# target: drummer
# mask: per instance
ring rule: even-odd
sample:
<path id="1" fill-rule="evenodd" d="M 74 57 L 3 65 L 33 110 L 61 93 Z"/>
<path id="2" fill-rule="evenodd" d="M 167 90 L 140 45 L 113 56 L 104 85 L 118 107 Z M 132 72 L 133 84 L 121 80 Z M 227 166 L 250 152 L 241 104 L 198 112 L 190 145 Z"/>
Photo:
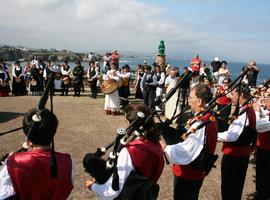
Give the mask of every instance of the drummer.
<path id="1" fill-rule="evenodd" d="M 129 81 L 131 76 L 130 69 L 129 65 L 124 65 L 121 72 L 117 71 L 116 73 L 119 77 L 123 79 L 123 84 L 118 90 L 121 101 L 120 103 L 123 107 L 127 106 L 129 102 L 128 98 L 130 94 L 130 90 Z"/>
<path id="2" fill-rule="evenodd" d="M 9 95 L 9 89 L 8 80 L 8 76 L 5 70 L 4 71 L 4 67 L 0 62 L 0 97 L 4 97 Z"/>
<path id="3" fill-rule="evenodd" d="M 12 71 L 13 80 L 12 81 L 12 94 L 14 94 L 16 96 L 26 95 L 27 93 L 25 82 L 24 78 L 23 69 L 20 65 L 20 62 L 18 61 L 16 61 L 13 66 Z"/>
<path id="4" fill-rule="evenodd" d="M 104 106 L 105 112 L 107 115 L 119 115 L 120 105 L 119 99 L 118 90 L 115 90 L 114 92 L 105 95 L 105 102 Z M 114 63 L 111 65 L 111 69 L 107 71 L 107 74 L 103 76 L 103 80 L 105 81 L 109 81 L 110 84 L 110 81 L 116 81 L 118 82 L 120 78 L 116 75 L 117 67 Z"/>
<path id="5" fill-rule="evenodd" d="M 68 92 L 70 85 L 70 78 L 71 70 L 67 60 L 65 60 L 63 65 L 61 66 L 62 82 L 62 92 L 61 96 L 68 96 Z"/>
<path id="6" fill-rule="evenodd" d="M 98 98 L 97 97 L 97 80 L 98 80 L 97 78 L 99 74 L 99 66 L 97 61 L 97 66 L 94 61 L 90 61 L 89 63 L 89 67 L 87 71 L 87 80 L 90 86 L 91 91 L 91 95 L 90 97 L 94 99 Z"/>

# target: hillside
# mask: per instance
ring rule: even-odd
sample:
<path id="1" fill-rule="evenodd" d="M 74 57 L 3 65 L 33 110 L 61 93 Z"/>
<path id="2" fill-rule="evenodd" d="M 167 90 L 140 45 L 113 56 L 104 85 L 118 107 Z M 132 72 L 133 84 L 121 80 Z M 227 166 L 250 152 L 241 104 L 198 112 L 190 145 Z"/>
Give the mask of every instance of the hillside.
<path id="1" fill-rule="evenodd" d="M 2 58 L 6 61 L 14 61 L 18 60 L 23 61 L 31 61 L 35 55 L 36 56 L 40 58 L 41 58 L 45 61 L 51 60 L 52 61 L 63 61 L 67 59 L 68 60 L 72 62 L 73 62 L 78 59 L 79 59 L 83 61 L 87 61 L 87 58 L 88 54 L 84 53 L 78 53 L 67 50 L 63 50 L 49 49 L 51 50 L 45 49 L 30 49 L 23 47 L 14 47 L 5 45 L 0 47 L 0 58 Z M 97 57 L 101 58 L 101 55 Z"/>

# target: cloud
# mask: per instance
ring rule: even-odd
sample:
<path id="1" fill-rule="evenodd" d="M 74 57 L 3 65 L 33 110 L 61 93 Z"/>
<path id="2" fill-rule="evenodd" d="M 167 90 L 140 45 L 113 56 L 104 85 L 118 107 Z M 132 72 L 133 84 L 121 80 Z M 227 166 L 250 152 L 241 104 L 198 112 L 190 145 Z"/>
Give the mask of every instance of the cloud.
<path id="1" fill-rule="evenodd" d="M 38 34 L 40 37 L 35 35 L 33 38 L 40 39 L 44 41 L 41 37 L 46 32 L 47 36 L 54 35 L 69 39 L 69 36 L 74 36 L 74 44 L 82 42 L 78 40 L 90 40 L 95 39 L 92 44 L 94 48 L 99 46 L 98 41 L 102 41 L 108 44 L 112 44 L 112 39 L 107 35 L 111 35 L 115 41 L 119 41 L 119 48 L 125 49 L 124 45 L 129 46 L 134 46 L 148 50 L 157 45 L 160 39 L 165 39 L 165 41 L 179 42 L 188 41 L 192 41 L 196 36 L 201 34 L 194 31 L 190 30 L 186 24 L 172 20 L 166 16 L 168 10 L 163 7 L 144 3 L 134 0 L 93 0 L 89 1 L 85 0 L 70 0 L 66 1 L 56 0 L 20 0 L 17 5 L 15 0 L 11 0 L 5 4 L 7 9 L 15 8 L 9 17 L 11 20 L 0 21 L 0 25 L 10 26 L 9 30 L 18 28 L 18 32 L 22 32 L 27 28 L 32 32 L 28 35 Z M 138 42 L 144 45 L 140 47 Z M 1 14 L 7 16 L 9 13 Z M 36 44 L 41 44 L 39 40 Z M 22 10 L 25 12 L 16 12 Z M 57 40 L 54 44 L 58 44 Z M 61 32 L 64 35 L 60 36 Z"/>
<path id="2" fill-rule="evenodd" d="M 62 5 L 64 5 L 63 3 L 64 1 L 66 5 L 69 1 L 70 0 L 64 0 L 66 1 L 60 0 L 17 0 L 17 1 L 22 8 L 27 8 L 44 9 L 49 9 L 56 8 Z"/>
<path id="3" fill-rule="evenodd" d="M 121 51 L 127 50 L 131 51 L 156 52 L 160 39 L 164 39 L 167 50 L 171 52 L 174 51 L 196 53 L 214 56 L 219 55 L 229 56 L 237 60 L 253 56 L 252 50 L 248 49 L 248 43 L 259 52 L 263 52 L 270 45 L 269 32 L 269 24 L 261 19 L 249 18 L 250 24 L 245 23 L 245 17 L 240 14 L 234 13 L 223 13 L 219 12 L 201 16 L 199 19 L 177 13 L 170 13 L 170 7 L 133 0 L 62 0 L 0 0 L 1 5 L 0 10 L 0 43 L 25 45 L 25 46 L 37 48 L 46 48 L 69 49 L 78 51 L 92 51 L 117 49 Z M 255 54 L 264 59 L 264 55 Z M 235 17 L 229 19 L 227 15 Z"/>
<path id="4" fill-rule="evenodd" d="M 156 17 L 158 18 L 162 16 L 166 11 L 166 9 L 159 7 L 146 4 L 137 1 L 131 0 L 109 0 L 111 1 L 103 0 L 94 0 L 90 1 L 82 0 L 78 5 L 76 10 L 76 14 L 78 19 L 93 25 L 100 25 L 108 27 L 126 29 L 137 30 L 148 29 L 152 27 L 148 25 L 151 20 Z"/>

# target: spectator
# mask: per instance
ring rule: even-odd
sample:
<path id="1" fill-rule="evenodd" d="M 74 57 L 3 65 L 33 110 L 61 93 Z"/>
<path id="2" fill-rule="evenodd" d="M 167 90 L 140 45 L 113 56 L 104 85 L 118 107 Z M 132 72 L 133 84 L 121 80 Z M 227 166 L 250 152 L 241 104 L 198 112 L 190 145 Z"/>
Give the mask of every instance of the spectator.
<path id="1" fill-rule="evenodd" d="M 192 57 L 191 66 L 193 73 L 193 82 L 196 82 L 198 80 L 199 76 L 200 69 L 201 63 L 201 59 L 200 59 L 198 54 L 196 54 L 196 55 L 193 59 Z"/>
<path id="2" fill-rule="evenodd" d="M 140 83 L 144 74 L 142 65 L 138 64 L 140 65 L 137 65 L 136 79 L 134 85 L 136 86 L 134 86 L 136 91 L 135 96 L 135 98 L 142 99 L 143 99 L 143 97 L 142 92 L 140 87 Z"/>
<path id="3" fill-rule="evenodd" d="M 147 66 L 145 69 L 145 72 L 142 78 L 141 85 L 141 90 L 143 94 L 144 99 L 144 103 L 150 107 L 153 108 L 154 103 L 156 95 L 157 78 L 155 74 L 151 72 L 151 66 Z"/>
<path id="4" fill-rule="evenodd" d="M 227 63 L 226 61 L 222 61 L 221 63 L 221 67 L 218 71 L 218 85 L 222 85 L 223 81 L 225 78 L 229 78 L 230 74 L 228 69 L 227 67 Z"/>
<path id="5" fill-rule="evenodd" d="M 115 70 L 118 70 L 119 64 L 120 55 L 118 54 L 117 50 L 114 50 L 111 55 L 111 64 L 112 64 L 116 65 L 117 69 Z"/>
<path id="6" fill-rule="evenodd" d="M 218 70 L 219 70 L 221 66 L 221 62 L 220 62 L 218 57 L 216 57 L 215 56 L 214 61 L 211 62 L 211 65 L 212 71 L 216 82 L 218 79 Z"/>
<path id="7" fill-rule="evenodd" d="M 246 77 L 246 78 L 248 82 L 248 86 L 254 87 L 256 86 L 257 76 L 259 72 L 259 68 L 257 66 L 255 61 L 251 61 L 253 62 L 248 63 L 248 68 L 250 69 L 247 74 Z"/>

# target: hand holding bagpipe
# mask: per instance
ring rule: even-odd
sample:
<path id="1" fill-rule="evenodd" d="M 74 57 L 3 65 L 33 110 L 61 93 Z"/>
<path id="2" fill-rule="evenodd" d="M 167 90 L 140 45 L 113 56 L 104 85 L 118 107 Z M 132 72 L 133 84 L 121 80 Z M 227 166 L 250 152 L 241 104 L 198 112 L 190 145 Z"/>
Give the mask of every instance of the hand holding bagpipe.
<path id="1" fill-rule="evenodd" d="M 270 82 L 270 79 L 269 79 L 265 81 L 259 86 L 261 87 L 257 87 L 253 92 L 252 91 L 250 97 L 247 99 L 245 101 L 241 106 L 239 109 L 240 111 L 241 109 L 240 113 L 237 109 L 232 115 L 229 119 L 228 122 L 228 124 L 230 124 L 240 116 L 246 112 L 248 108 L 253 106 L 253 102 L 254 98 L 258 98 L 262 91 L 266 89 L 264 88 L 267 88 Z"/>
<path id="2" fill-rule="evenodd" d="M 212 122 L 215 122 L 216 121 L 216 117 L 213 115 L 211 115 L 208 120 L 204 121 L 197 120 L 199 121 L 196 121 L 200 123 L 195 127 L 190 127 L 186 133 L 182 134 L 181 138 L 184 140 L 187 139 L 187 138 L 190 134 L 194 133 L 198 130 L 202 128 L 208 124 Z"/>

